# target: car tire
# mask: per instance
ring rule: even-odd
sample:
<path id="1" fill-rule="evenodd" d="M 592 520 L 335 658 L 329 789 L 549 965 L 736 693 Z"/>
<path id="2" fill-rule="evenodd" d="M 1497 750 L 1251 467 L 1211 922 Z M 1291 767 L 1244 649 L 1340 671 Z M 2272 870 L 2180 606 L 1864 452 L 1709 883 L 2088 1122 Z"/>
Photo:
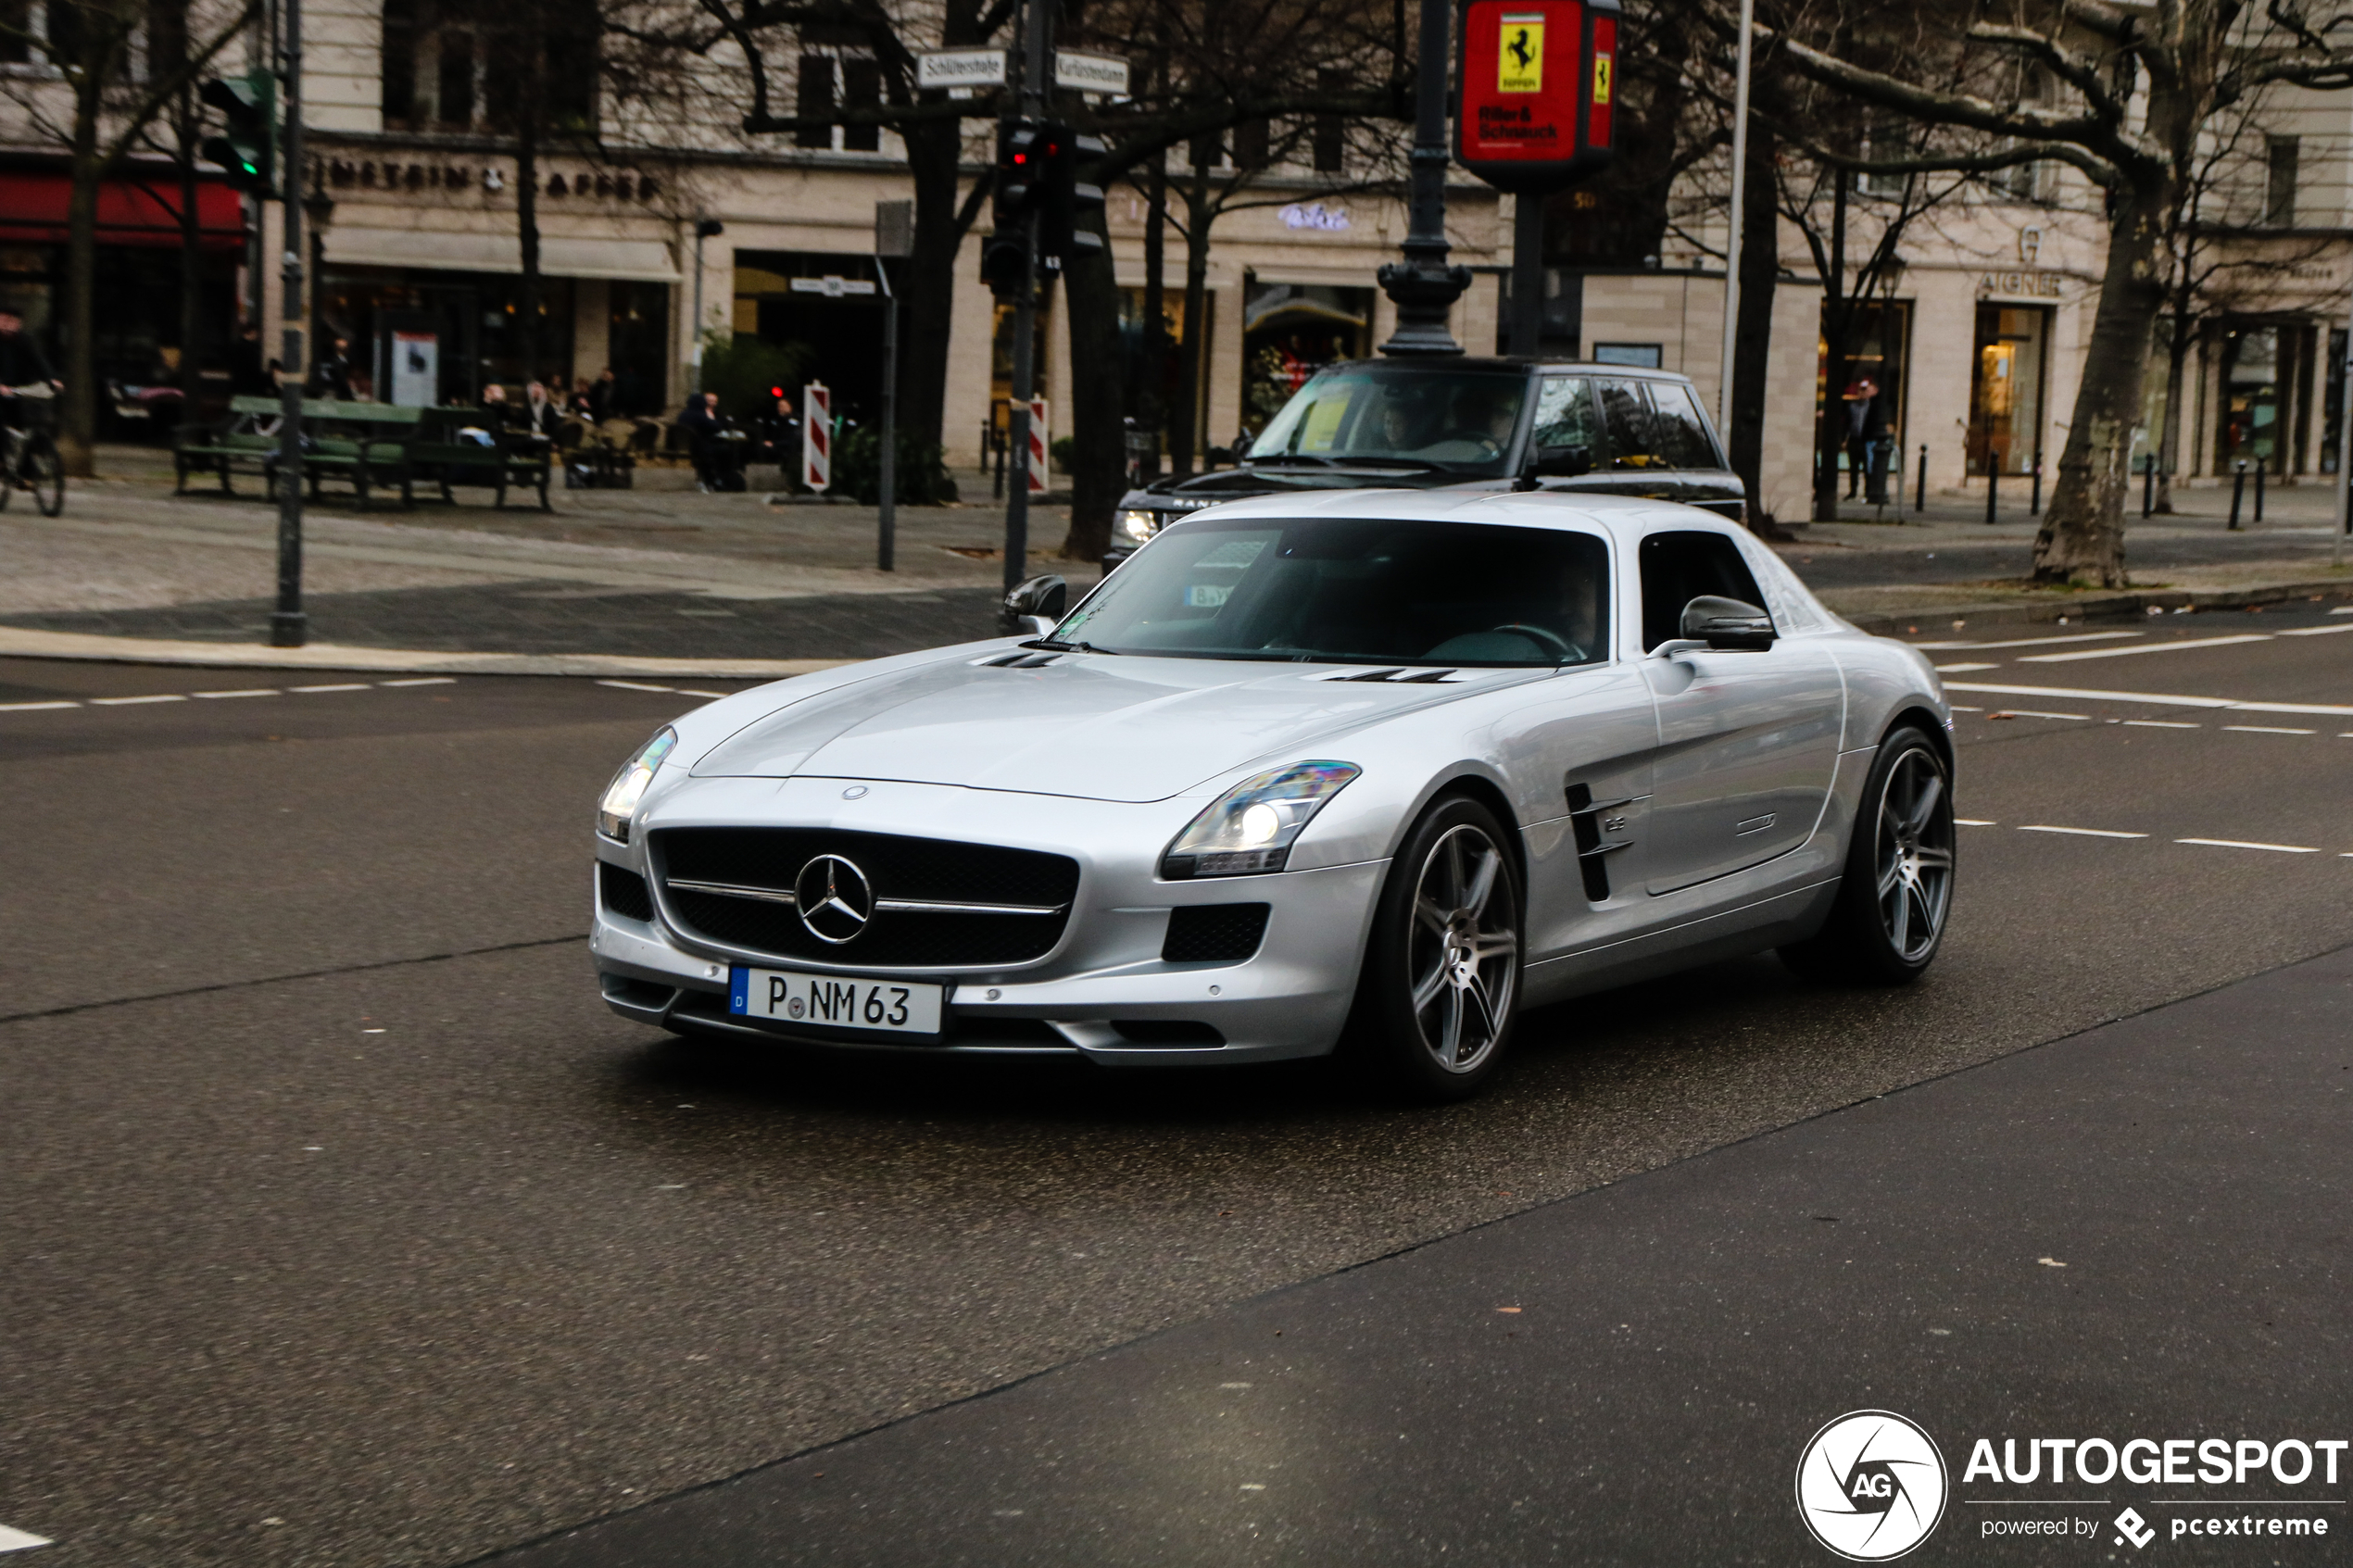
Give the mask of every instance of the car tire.
<path id="1" fill-rule="evenodd" d="M 1785 964 L 1802 978 L 1832 983 L 1890 985 L 1908 983 L 1926 972 L 1939 949 L 1950 914 L 1955 863 L 1951 768 L 1934 739 L 1918 725 L 1906 723 L 1892 731 L 1881 744 L 1866 782 L 1837 897 L 1824 927 L 1817 935 L 1779 949 Z"/>
<path id="2" fill-rule="evenodd" d="M 1384 1094 L 1426 1104 L 1470 1098 L 1492 1076 L 1510 1041 L 1519 997 L 1524 890 L 1511 836 L 1486 807 L 1465 797 L 1447 797 L 1433 804 L 1414 825 L 1392 860 L 1377 906 L 1351 1018 L 1346 1048 L 1362 1074 Z"/>

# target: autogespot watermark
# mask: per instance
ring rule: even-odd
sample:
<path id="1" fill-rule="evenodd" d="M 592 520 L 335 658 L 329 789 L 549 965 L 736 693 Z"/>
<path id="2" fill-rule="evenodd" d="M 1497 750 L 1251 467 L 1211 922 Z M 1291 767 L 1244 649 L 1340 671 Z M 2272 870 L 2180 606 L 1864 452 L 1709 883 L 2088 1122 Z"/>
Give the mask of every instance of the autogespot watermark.
<path id="1" fill-rule="evenodd" d="M 1909 1553 L 1936 1529 L 1950 1501 L 1975 1515 L 1975 1535 L 1983 1541 L 2071 1540 L 2109 1552 L 2122 1547 L 2130 1553 L 2191 1539 L 2208 1549 L 2216 1537 L 2247 1539 L 2251 1549 L 2267 1550 L 2346 1534 L 2343 1462 L 2353 1440 L 2331 1438 L 2001 1437 L 1966 1439 L 1969 1456 L 1954 1489 L 1937 1445 L 1923 1426 L 1894 1411 L 1853 1411 L 1823 1425 L 1805 1446 L 1796 1475 L 1799 1515 L 1819 1544 L 1847 1561 L 1881 1562 Z M 2127 1487 L 2164 1494 L 2120 1496 Z"/>

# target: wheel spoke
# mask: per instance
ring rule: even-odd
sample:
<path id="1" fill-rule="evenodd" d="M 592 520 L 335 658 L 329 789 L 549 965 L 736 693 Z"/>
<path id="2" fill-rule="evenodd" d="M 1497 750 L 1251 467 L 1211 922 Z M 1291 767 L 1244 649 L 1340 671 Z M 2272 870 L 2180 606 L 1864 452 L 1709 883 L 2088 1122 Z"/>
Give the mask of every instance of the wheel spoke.
<path id="1" fill-rule="evenodd" d="M 1416 898 L 1415 906 L 1416 918 L 1428 928 L 1442 936 L 1449 930 L 1446 914 L 1426 893 Z"/>
<path id="2" fill-rule="evenodd" d="M 1953 864 L 1953 853 L 1950 849 L 1922 847 L 1916 853 L 1917 863 L 1923 870 L 1949 870 Z"/>
<path id="3" fill-rule="evenodd" d="M 1462 857 L 1463 834 L 1459 830 L 1447 834 L 1445 841 L 1446 869 L 1446 904 L 1458 909 L 1463 904 L 1462 893 L 1466 884 L 1465 870 Z"/>
<path id="4" fill-rule="evenodd" d="M 1414 985 L 1411 994 L 1412 1004 L 1416 1016 L 1427 1010 L 1446 981 L 1447 968 L 1443 951 L 1441 947 L 1428 973 Z"/>
<path id="5" fill-rule="evenodd" d="M 1943 795 L 1944 782 L 1940 774 L 1930 770 L 1927 780 L 1905 822 L 1905 829 L 1916 835 L 1926 829 Z"/>
<path id="6" fill-rule="evenodd" d="M 1502 864 L 1502 856 L 1490 847 L 1482 851 L 1469 885 L 1463 897 L 1463 905 L 1475 917 L 1483 915 Z"/>
<path id="7" fill-rule="evenodd" d="M 1900 955 L 1907 952 L 1911 905 L 1910 887 L 1901 886 L 1896 890 L 1892 928 L 1890 934 L 1893 945 Z"/>
<path id="8" fill-rule="evenodd" d="M 1895 888 L 1903 879 L 1905 864 L 1902 855 L 1891 855 L 1878 880 L 1877 892 L 1880 898 L 1883 901 L 1892 889 Z"/>
<path id="9" fill-rule="evenodd" d="M 1464 1018 L 1463 994 L 1460 987 L 1450 985 L 1445 987 L 1441 1042 L 1437 1053 L 1441 1063 L 1451 1066 L 1459 1059 Z"/>
<path id="10" fill-rule="evenodd" d="M 1908 901 L 1917 902 L 1920 933 L 1919 947 L 1925 947 L 1936 935 L 1936 924 L 1926 889 L 1916 884 L 1908 891 Z M 1908 949 L 1905 956 L 1910 957 Z"/>
<path id="11" fill-rule="evenodd" d="M 1474 961 L 1482 966 L 1492 958 L 1515 956 L 1517 950 L 1516 935 L 1509 931 L 1484 933 L 1474 945 L 1472 950 Z"/>
<path id="12" fill-rule="evenodd" d="M 1478 1044 L 1482 1047 L 1495 1038 L 1500 1032 L 1486 985 L 1482 980 L 1474 975 L 1464 989 L 1464 994 L 1477 1010 L 1478 1026 L 1480 1030 Z"/>

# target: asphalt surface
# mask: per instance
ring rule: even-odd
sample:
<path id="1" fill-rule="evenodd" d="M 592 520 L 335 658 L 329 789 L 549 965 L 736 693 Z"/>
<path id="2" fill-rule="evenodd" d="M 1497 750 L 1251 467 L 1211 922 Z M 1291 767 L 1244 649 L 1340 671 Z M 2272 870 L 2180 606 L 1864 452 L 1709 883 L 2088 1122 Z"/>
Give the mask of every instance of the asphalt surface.
<path id="1" fill-rule="evenodd" d="M 2353 826 L 2344 809 L 2353 715 L 2187 706 L 2149 697 L 2353 706 L 2353 631 L 2315 606 L 2264 614 L 2162 617 L 2100 642 L 1940 650 L 1957 687 L 1962 763 L 1963 880 L 1949 944 L 1928 981 L 1904 993 L 1814 990 L 1757 959 L 1530 1015 L 1513 1068 L 1484 1099 L 1437 1112 L 1377 1105 L 1314 1066 L 1160 1077 L 950 1061 L 878 1064 L 675 1046 L 601 1010 L 585 957 L 589 803 L 620 756 L 696 696 L 595 683 L 471 678 L 433 685 L 11 661 L 0 665 L 0 773 L 16 811 L 0 843 L 1 1147 L 0 1524 L 55 1538 L 56 1563 L 458 1562 L 761 1467 L 1182 1324 L 1221 1334 L 1234 1305 L 1533 1209 L 1541 1221 L 1705 1179 L 1689 1158 L 2353 943 Z M 1094 1561 L 1242 1561 L 1222 1500 L 1107 1534 Z M 1656 1435 L 1709 1385 L 1656 1349 L 1588 1429 Z M 1824 1369 L 1758 1415 L 1778 1497 L 1793 1442 L 1847 1402 Z M 939 1514 L 862 1538 L 873 1562 L 944 1561 L 921 1534 L 975 1496 L 990 1461 L 968 1458 L 966 1477 L 933 1481 Z M 1399 1390 L 1435 1376 L 1403 1338 L 1339 1338 L 1323 1364 Z M 2192 1415 L 2221 1424 L 2263 1391 L 2218 1354 L 2171 1386 Z M 2224 1311 L 2208 1273 L 2270 1256 L 2229 1240 L 2182 1261 L 2155 1310 Z M 1679 1299 L 1678 1345 L 1735 1331 L 1752 1302 L 1692 1290 Z M 1720 1474 L 1750 1447 L 1740 1426 L 1653 1457 L 1660 1469 Z M 2052 664 L 2041 655 L 2221 637 L 2260 640 Z M 1368 1417 L 1362 1388 L 1306 1414 L 1336 1430 Z M 2014 1202 L 2061 1179 L 2022 1164 L 1991 1189 Z M 2017 1334 L 2065 1323 L 2062 1302 L 2007 1306 Z M 1350 1506 L 1408 1508 L 1367 1463 Z M 795 1549 L 782 1522 L 761 1561 L 862 1561 Z M 1711 1557 L 1662 1518 L 1660 1561 Z M 1416 1467 L 1416 1487 L 1470 1469 L 1451 1453 Z M 1469 1550 L 1485 1537 L 1439 1534 L 1421 1561 Z M 1919 1420 L 1978 1420 L 1959 1393 Z M 2290 1085 L 2298 1064 L 2283 1057 L 2248 1079 Z M 1039 1418 L 1088 1430 L 1080 1399 Z M 2248 1148 L 2303 1136 L 2276 1120 Z M 1529 1383 L 1573 1386 L 1570 1360 Z M 2114 1350 L 2105 1319 L 2071 1327 Z M 2225 1039 L 2264 1037 L 2252 1012 Z"/>

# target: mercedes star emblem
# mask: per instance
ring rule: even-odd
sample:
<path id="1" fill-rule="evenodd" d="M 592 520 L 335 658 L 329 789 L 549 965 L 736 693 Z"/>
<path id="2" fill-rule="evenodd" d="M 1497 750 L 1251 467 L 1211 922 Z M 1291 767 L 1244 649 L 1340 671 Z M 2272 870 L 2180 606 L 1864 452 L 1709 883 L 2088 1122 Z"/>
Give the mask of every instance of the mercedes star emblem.
<path id="1" fill-rule="evenodd" d="M 837 946 L 853 940 L 865 929 L 875 911 L 875 897 L 868 878 L 857 865 L 842 856 L 827 854 L 814 857 L 800 869 L 794 886 L 796 907 L 806 930 L 822 941 Z"/>

